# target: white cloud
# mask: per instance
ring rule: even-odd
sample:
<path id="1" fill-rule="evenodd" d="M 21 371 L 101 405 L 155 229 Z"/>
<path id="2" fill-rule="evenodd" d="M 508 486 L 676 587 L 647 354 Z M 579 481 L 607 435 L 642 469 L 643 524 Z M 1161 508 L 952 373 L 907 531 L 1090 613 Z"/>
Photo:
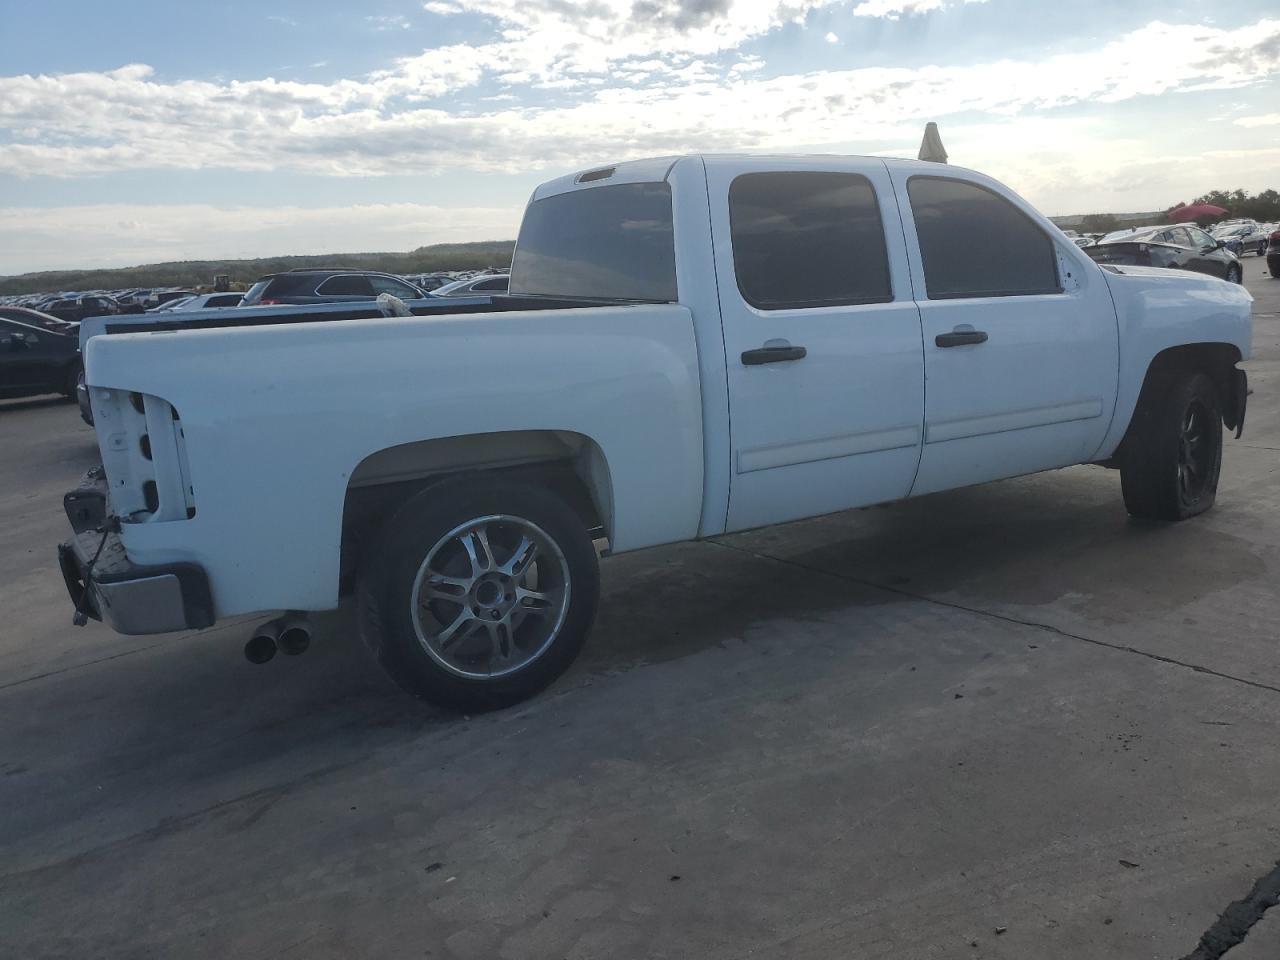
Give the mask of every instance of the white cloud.
<path id="1" fill-rule="evenodd" d="M 291 18 L 279 15 L 266 15 L 267 20 L 291 27 L 297 27 L 299 22 Z"/>
<path id="2" fill-rule="evenodd" d="M 1280 113 L 1273 113 L 1264 115 L 1240 117 L 1234 120 L 1234 124 L 1248 128 L 1252 128 L 1261 126 L 1280 125 Z"/>
<path id="3" fill-rule="evenodd" d="M 1086 51 L 1033 60 L 998 59 L 959 66 L 874 67 L 770 76 L 762 57 L 741 52 L 741 44 L 832 0 L 606 0 L 572 7 L 561 0 L 430 0 L 431 12 L 483 14 L 497 25 L 496 39 L 433 48 L 372 75 L 316 84 L 283 80 L 163 81 L 144 63 L 108 71 L 0 78 L 0 175 L 76 177 L 117 171 L 227 169 L 354 176 L 502 171 L 531 178 L 610 160 L 688 151 L 824 149 L 855 153 L 867 140 L 902 144 L 897 154 L 914 155 L 924 120 L 939 120 L 952 159 L 1005 179 L 1050 213 L 1079 212 L 1082 195 L 1097 209 L 1158 206 L 1216 183 L 1227 160 L 1160 156 L 1151 140 L 1108 140 L 1090 120 L 1057 116 L 1053 108 L 1078 106 L 1095 118 L 1111 103 L 1196 90 L 1243 88 L 1280 75 L 1280 19 L 1262 19 L 1235 29 L 1155 22 Z M 261 211 L 182 207 L 138 207 L 0 211 L 0 262 L 12 269 L 102 257 L 121 263 L 194 256 L 248 256 L 285 250 L 404 249 L 437 239 L 513 236 L 519 210 L 441 211 L 417 205 Z M 1277 150 L 1246 151 L 1230 160 L 1231 185 L 1259 189 L 1277 166 Z M 903 16 L 944 0 L 865 0 Z M 1243 129 L 1276 124 L 1280 114 L 1235 117 Z M 451 104 L 450 95 L 471 92 L 466 108 Z M 554 91 L 554 96 L 531 101 L 530 88 Z"/>
<path id="4" fill-rule="evenodd" d="M 372 30 L 380 32 L 395 30 L 406 30 L 410 28 L 410 24 L 407 18 L 401 15 L 370 15 L 364 17 L 364 21 Z"/>
<path id="5" fill-rule="evenodd" d="M 963 3 L 986 2 L 986 0 L 865 0 L 853 9 L 853 15 L 897 20 L 906 15 L 919 15 Z"/>
<path id="6" fill-rule="evenodd" d="M 47 268 L 51 263 L 70 268 L 94 268 L 188 259 L 257 257 L 281 254 L 316 254 L 387 250 L 409 250 L 428 243 L 514 238 L 522 211 L 518 208 L 453 208 L 405 203 L 316 208 L 282 207 L 222 208 L 199 204 L 142 206 L 108 204 L 51 208 L 0 208 L 0 259 L 9 274 Z"/>
<path id="7" fill-rule="evenodd" d="M 839 37 L 833 32 L 828 32 L 824 37 L 825 41 L 830 44 L 837 44 L 839 41 Z"/>
<path id="8" fill-rule="evenodd" d="M 497 41 L 507 58 L 495 60 L 492 45 L 457 44 L 436 48 L 371 77 L 314 83 L 275 80 L 159 82 L 144 64 L 107 72 L 0 78 L 0 122 L 10 141 L 0 155 L 0 173 L 74 176 L 115 170 L 220 168 L 355 175 L 476 170 L 526 171 L 580 166 L 600 160 L 692 150 L 778 149 L 915 136 L 923 121 L 977 113 L 992 117 L 1016 117 L 1067 105 L 1111 103 L 1164 93 L 1245 86 L 1280 73 L 1280 20 L 1266 19 L 1234 30 L 1153 23 L 1089 52 L 1063 54 L 1037 62 L 1002 60 L 959 67 L 869 68 L 759 77 L 760 59 L 742 58 L 728 68 L 697 57 L 634 56 L 613 65 L 593 64 L 594 54 L 559 61 L 557 50 L 534 50 L 526 38 Z M 522 91 L 524 83 L 564 84 L 568 96 L 549 106 L 489 99 L 480 111 L 451 111 L 432 98 L 478 85 L 484 79 L 506 86 L 496 96 Z"/>

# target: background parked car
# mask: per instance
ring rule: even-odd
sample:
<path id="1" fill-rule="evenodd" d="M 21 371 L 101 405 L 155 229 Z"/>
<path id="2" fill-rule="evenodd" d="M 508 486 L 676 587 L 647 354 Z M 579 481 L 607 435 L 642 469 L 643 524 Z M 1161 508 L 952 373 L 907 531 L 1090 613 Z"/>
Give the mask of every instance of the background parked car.
<path id="1" fill-rule="evenodd" d="M 189 298 L 197 295 L 196 291 L 187 289 L 171 289 L 154 292 L 144 301 L 144 305 L 147 310 L 155 309 L 175 300 Z"/>
<path id="2" fill-rule="evenodd" d="M 77 325 L 60 322 L 57 318 L 20 308 L 6 308 L 0 311 L 0 397 L 16 397 L 58 393 L 74 399 L 80 371 L 80 356 L 78 350 Z"/>
<path id="3" fill-rule="evenodd" d="M 266 276 L 253 285 L 244 295 L 241 305 L 300 304 L 374 300 L 384 292 L 403 300 L 422 299 L 425 293 L 403 279 L 387 274 L 373 272 L 336 269 L 302 269 Z"/>
<path id="4" fill-rule="evenodd" d="M 503 274 L 476 277 L 471 279 L 455 281 L 444 285 L 431 292 L 431 296 L 438 297 L 456 297 L 503 293 L 508 292 L 509 282 L 509 275 Z"/>
<path id="5" fill-rule="evenodd" d="M 1253 222 L 1242 222 L 1216 228 L 1211 234 L 1214 238 L 1223 242 L 1228 249 L 1239 257 L 1251 252 L 1262 256 L 1266 250 L 1269 227 Z"/>
<path id="6" fill-rule="evenodd" d="M 1280 278 L 1280 229 L 1276 229 L 1269 235 L 1266 253 L 1266 260 L 1268 269 L 1272 277 L 1276 278 Z"/>
<path id="7" fill-rule="evenodd" d="M 441 273 L 409 275 L 402 278 L 424 292 L 431 292 L 444 285 L 453 281 L 454 277 Z"/>
<path id="8" fill-rule="evenodd" d="M 1239 260 L 1221 242 L 1194 225 L 1173 225 L 1147 228 L 1119 235 L 1109 235 L 1095 245 L 1084 248 L 1086 253 L 1098 263 L 1161 267 L 1193 270 L 1238 283 L 1242 282 L 1243 271 Z"/>
<path id="9" fill-rule="evenodd" d="M 7 306 L 0 308 L 0 319 L 6 319 L 32 326 L 39 327 L 53 333 L 76 335 L 79 325 L 73 321 L 66 321 L 45 313 L 30 308 Z"/>
<path id="10" fill-rule="evenodd" d="M 148 312 L 153 313 L 161 312 L 171 313 L 210 308 L 222 308 L 239 306 L 244 295 L 238 292 L 224 292 L 195 295 L 172 300 Z"/>
<path id="11" fill-rule="evenodd" d="M 102 295 L 85 295 L 74 298 L 55 300 L 42 310 L 58 319 L 69 322 L 78 322 L 89 316 L 115 315 L 122 312 L 120 305 L 113 298 Z"/>
<path id="12" fill-rule="evenodd" d="M 176 300 L 169 303 L 169 310 L 173 312 L 180 312 L 188 310 L 203 310 L 210 307 L 239 307 L 244 297 L 244 293 L 201 293 L 194 297 L 187 297 L 182 300 Z"/>

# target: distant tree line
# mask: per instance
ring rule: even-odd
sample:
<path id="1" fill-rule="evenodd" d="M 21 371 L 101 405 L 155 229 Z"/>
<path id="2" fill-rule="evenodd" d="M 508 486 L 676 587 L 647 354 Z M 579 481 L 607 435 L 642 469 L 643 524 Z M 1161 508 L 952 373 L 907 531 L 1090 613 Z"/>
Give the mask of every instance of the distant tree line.
<path id="1" fill-rule="evenodd" d="M 421 247 L 406 253 L 365 253 L 275 257 L 247 260 L 214 260 L 171 262 L 115 269 L 48 271 L 0 278 L 0 295 L 84 290 L 170 287 L 211 287 L 215 275 L 226 274 L 233 285 L 250 285 L 265 275 L 302 267 L 339 266 L 401 274 L 408 274 L 510 267 L 514 241 L 487 241 L 472 243 L 439 244 Z"/>
<path id="2" fill-rule="evenodd" d="M 1254 219 L 1260 222 L 1280 222 L 1280 192 L 1274 189 L 1264 190 L 1253 196 L 1243 189 L 1230 190 L 1214 190 L 1196 198 L 1191 202 L 1196 204 L 1207 203 L 1227 210 L 1230 218 Z M 1136 219 L 1108 213 L 1098 213 L 1084 216 L 1076 228 L 1081 233 L 1105 233 L 1136 226 L 1141 226 L 1151 221 L 1147 219 Z M 1165 211 L 1166 217 L 1185 204 L 1180 203 Z"/>
<path id="3" fill-rule="evenodd" d="M 1195 199 L 1194 203 L 1208 203 L 1228 210 L 1231 217 L 1257 220 L 1261 222 L 1269 222 L 1280 221 L 1280 193 L 1273 189 L 1264 190 L 1254 196 L 1241 189 L 1231 191 L 1221 190 L 1211 191 Z"/>

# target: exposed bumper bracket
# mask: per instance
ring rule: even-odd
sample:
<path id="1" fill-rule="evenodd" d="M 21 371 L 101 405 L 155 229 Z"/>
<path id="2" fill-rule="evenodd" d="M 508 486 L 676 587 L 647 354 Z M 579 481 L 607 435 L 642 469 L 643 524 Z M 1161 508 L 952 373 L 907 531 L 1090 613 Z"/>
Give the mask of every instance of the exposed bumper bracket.
<path id="1" fill-rule="evenodd" d="M 80 613 L 108 623 L 119 633 L 130 635 L 151 634 L 209 627 L 214 623 L 214 611 L 207 576 L 198 565 L 187 563 L 140 566 L 128 560 L 118 534 L 87 531 L 58 546 L 59 564 L 72 601 Z M 96 554 L 97 560 L 90 570 L 90 562 Z"/>

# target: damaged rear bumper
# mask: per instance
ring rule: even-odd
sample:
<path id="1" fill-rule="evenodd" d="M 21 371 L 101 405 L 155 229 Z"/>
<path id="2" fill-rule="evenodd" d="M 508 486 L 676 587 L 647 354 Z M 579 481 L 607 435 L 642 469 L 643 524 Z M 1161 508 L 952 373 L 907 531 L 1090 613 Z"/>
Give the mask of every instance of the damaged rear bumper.
<path id="1" fill-rule="evenodd" d="M 105 480 L 91 472 L 76 490 L 68 494 L 64 502 L 75 535 L 58 546 L 59 565 L 72 602 L 77 612 L 106 622 L 119 633 L 131 635 L 162 633 L 210 627 L 215 619 L 208 577 L 201 567 L 190 562 L 143 566 L 130 561 L 118 533 L 111 531 L 105 521 Z M 101 488 L 101 507 L 98 501 L 99 483 Z"/>

